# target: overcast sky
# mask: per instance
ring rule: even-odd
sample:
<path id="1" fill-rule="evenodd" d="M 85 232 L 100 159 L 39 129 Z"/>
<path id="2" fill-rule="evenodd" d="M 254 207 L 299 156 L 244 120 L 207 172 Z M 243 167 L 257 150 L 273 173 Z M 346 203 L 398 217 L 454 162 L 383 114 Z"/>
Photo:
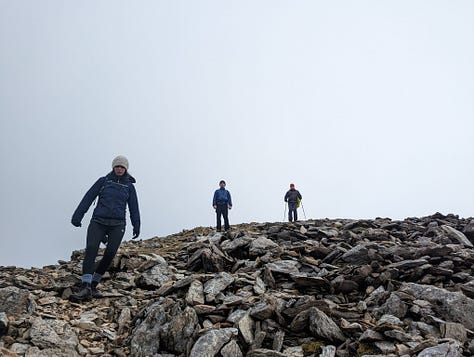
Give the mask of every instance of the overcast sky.
<path id="1" fill-rule="evenodd" d="M 215 215 L 210 202 L 220 179 L 225 179 L 234 201 L 230 223 L 282 221 L 285 208 L 283 197 L 292 181 L 301 192 L 307 218 L 358 218 L 427 216 L 436 212 L 473 216 L 474 92 L 474 1 L 275 1 L 43 1 L 0 0 L 0 139 L 2 174 L 0 189 L 0 265 L 41 266 L 56 263 L 58 259 L 69 260 L 72 250 L 83 249 L 92 206 L 79 229 L 70 225 L 70 217 L 88 188 L 100 177 L 110 172 L 112 159 L 120 154 L 128 157 L 138 193 L 142 222 L 142 239 L 164 236 L 198 226 L 215 226 Z M 124 238 L 131 239 L 130 224 Z"/>

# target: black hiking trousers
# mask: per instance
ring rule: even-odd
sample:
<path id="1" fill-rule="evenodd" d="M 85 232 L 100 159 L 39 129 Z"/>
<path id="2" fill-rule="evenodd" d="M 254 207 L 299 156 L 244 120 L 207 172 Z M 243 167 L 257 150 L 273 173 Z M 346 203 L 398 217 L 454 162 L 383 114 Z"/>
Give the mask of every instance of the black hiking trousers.
<path id="1" fill-rule="evenodd" d="M 228 208 L 227 204 L 223 205 L 217 205 L 216 212 L 216 214 L 217 222 L 216 227 L 219 232 L 221 229 L 221 215 L 223 216 L 224 220 L 224 226 L 225 230 L 228 230 L 230 227 L 228 217 Z"/>
<path id="2" fill-rule="evenodd" d="M 86 248 L 83 266 L 83 274 L 92 274 L 95 272 L 98 274 L 103 275 L 113 260 L 120 245 L 125 232 L 125 221 L 123 225 L 106 225 L 93 221 L 91 221 L 88 227 Z M 101 241 L 107 241 L 107 245 L 103 256 L 96 269 L 95 267 L 95 259 L 96 259 Z"/>
<path id="3" fill-rule="evenodd" d="M 298 220 L 297 213 L 297 202 L 288 202 L 289 211 L 288 212 L 288 216 L 289 222 L 293 222 L 293 218 L 295 222 L 296 221 Z"/>

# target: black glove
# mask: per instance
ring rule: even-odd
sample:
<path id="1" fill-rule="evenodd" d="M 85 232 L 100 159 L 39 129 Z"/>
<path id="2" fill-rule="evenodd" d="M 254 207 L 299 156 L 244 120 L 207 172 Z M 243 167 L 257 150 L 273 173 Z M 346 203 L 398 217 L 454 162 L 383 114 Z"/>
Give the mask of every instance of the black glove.
<path id="1" fill-rule="evenodd" d="M 138 228 L 134 228 L 133 230 L 133 234 L 132 239 L 134 239 L 138 238 L 138 237 L 140 233 L 140 229 Z"/>
<path id="2" fill-rule="evenodd" d="M 74 225 L 76 227 L 81 227 L 81 221 L 73 220 L 71 220 L 72 225 Z"/>

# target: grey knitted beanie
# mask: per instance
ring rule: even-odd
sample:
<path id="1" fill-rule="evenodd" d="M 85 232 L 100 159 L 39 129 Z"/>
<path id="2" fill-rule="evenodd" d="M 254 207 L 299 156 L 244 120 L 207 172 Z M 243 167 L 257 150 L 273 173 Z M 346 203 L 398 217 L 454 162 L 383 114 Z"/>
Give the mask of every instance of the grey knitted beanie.
<path id="1" fill-rule="evenodd" d="M 118 155 L 120 156 L 115 157 L 112 162 L 112 168 L 116 167 L 117 166 L 122 166 L 126 168 L 127 171 L 129 167 L 129 164 L 128 159 L 124 156 Z"/>

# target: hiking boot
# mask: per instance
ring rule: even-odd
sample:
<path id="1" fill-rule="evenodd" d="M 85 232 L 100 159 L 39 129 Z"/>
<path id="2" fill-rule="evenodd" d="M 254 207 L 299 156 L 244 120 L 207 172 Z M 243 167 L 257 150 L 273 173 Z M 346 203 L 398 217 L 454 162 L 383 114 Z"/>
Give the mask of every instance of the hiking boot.
<path id="1" fill-rule="evenodd" d="M 103 296 L 98 290 L 97 288 L 98 282 L 93 281 L 91 284 L 91 294 L 93 298 L 102 298 Z"/>
<path id="2" fill-rule="evenodd" d="M 76 293 L 71 295 L 69 299 L 74 302 L 90 301 L 92 299 L 92 295 L 91 284 L 87 283 L 82 283 L 80 290 Z"/>

